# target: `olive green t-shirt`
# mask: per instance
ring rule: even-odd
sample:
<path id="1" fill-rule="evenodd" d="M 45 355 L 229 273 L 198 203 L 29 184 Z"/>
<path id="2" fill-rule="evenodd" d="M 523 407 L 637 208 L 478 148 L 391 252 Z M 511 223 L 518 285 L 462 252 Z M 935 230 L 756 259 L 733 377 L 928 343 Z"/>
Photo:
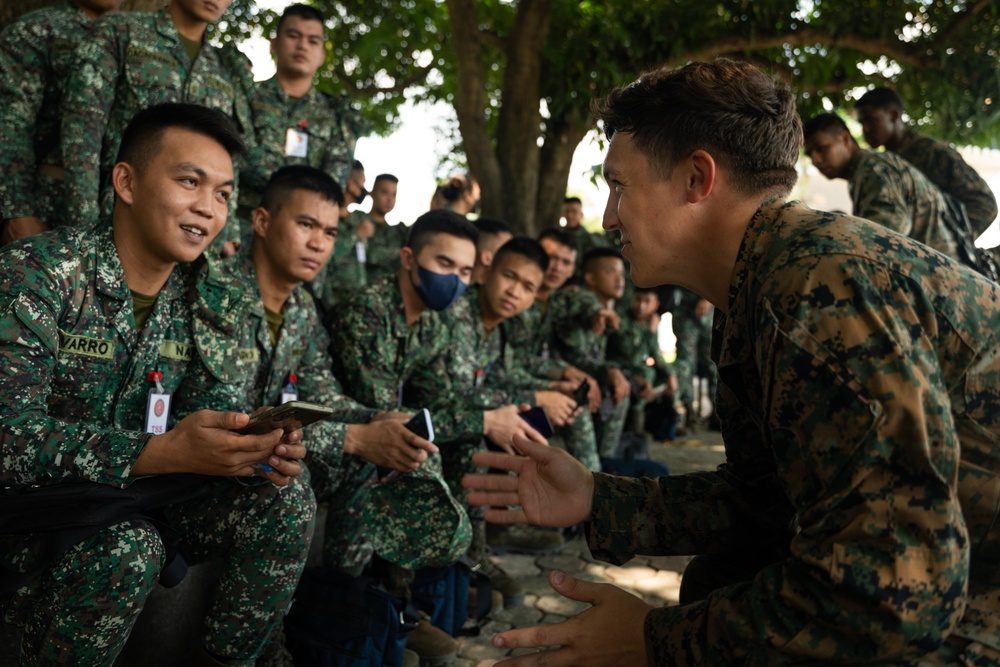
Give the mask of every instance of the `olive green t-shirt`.
<path id="1" fill-rule="evenodd" d="M 132 291 L 134 317 L 137 331 L 141 332 L 156 302 L 158 295 L 146 295 Z"/>
<path id="2" fill-rule="evenodd" d="M 283 323 L 284 316 L 283 313 L 277 313 L 265 307 L 264 309 L 272 347 L 276 347 L 280 329 Z"/>
<path id="3" fill-rule="evenodd" d="M 188 39 L 182 35 L 179 35 L 182 44 L 192 64 L 196 59 L 202 46 L 202 40 L 192 40 Z"/>

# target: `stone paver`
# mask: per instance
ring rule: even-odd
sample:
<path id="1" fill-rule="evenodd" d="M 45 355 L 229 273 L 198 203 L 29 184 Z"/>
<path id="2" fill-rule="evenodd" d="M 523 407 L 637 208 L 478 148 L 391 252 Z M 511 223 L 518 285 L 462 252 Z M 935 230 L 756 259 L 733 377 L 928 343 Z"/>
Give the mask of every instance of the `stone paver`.
<path id="1" fill-rule="evenodd" d="M 681 574 L 691 558 L 683 556 L 654 557 L 640 556 L 619 567 L 593 560 L 583 536 L 578 536 L 566 544 L 559 553 L 540 556 L 507 554 L 492 557 L 495 562 L 524 586 L 527 592 L 524 605 L 494 613 L 477 637 L 460 637 L 458 667 L 484 667 L 508 655 L 519 655 L 533 651 L 527 650 L 510 651 L 493 648 L 491 641 L 494 635 L 509 628 L 561 622 L 587 608 L 586 604 L 564 598 L 556 594 L 548 584 L 548 575 L 554 568 L 588 581 L 614 584 L 639 596 L 649 604 L 656 606 L 677 604 Z M 721 436 L 715 432 L 697 431 L 688 437 L 669 444 L 652 443 L 650 449 L 651 459 L 664 463 L 676 474 L 715 469 L 724 459 Z"/>

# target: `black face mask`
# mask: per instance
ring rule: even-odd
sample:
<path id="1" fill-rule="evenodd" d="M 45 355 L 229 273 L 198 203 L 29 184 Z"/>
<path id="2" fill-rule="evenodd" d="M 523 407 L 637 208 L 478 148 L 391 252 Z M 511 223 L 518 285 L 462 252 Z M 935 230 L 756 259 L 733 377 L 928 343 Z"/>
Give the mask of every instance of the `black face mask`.
<path id="1" fill-rule="evenodd" d="M 366 198 L 369 194 L 369 191 L 363 186 L 359 186 L 360 193 L 357 196 L 357 203 L 362 203 Z"/>
<path id="2" fill-rule="evenodd" d="M 480 211 L 481 204 L 481 200 L 476 200 L 476 201 L 473 205 L 470 212 L 478 214 Z"/>

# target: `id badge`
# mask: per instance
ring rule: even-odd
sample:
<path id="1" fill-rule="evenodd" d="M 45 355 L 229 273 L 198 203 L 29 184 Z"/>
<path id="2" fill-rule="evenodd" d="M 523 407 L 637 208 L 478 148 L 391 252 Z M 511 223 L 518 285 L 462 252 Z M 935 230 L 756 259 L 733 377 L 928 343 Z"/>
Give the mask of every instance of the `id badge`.
<path id="1" fill-rule="evenodd" d="M 366 247 L 363 241 L 359 241 L 355 244 L 357 261 L 362 264 L 366 264 Z"/>
<path id="2" fill-rule="evenodd" d="M 296 374 L 293 372 L 289 372 L 286 378 L 286 383 L 280 395 L 280 404 L 298 400 L 298 396 L 296 384 L 298 379 Z"/>
<path id="3" fill-rule="evenodd" d="M 164 434 L 167 430 L 167 423 L 169 415 L 171 394 L 165 391 L 161 383 L 163 375 L 158 370 L 147 373 L 147 378 L 152 385 L 148 393 L 146 423 L 145 431 L 155 435 Z"/>
<path id="4" fill-rule="evenodd" d="M 304 131 L 294 128 L 289 128 L 286 133 L 285 154 L 286 157 L 298 157 L 303 158 L 307 157 L 308 139 L 308 134 Z"/>

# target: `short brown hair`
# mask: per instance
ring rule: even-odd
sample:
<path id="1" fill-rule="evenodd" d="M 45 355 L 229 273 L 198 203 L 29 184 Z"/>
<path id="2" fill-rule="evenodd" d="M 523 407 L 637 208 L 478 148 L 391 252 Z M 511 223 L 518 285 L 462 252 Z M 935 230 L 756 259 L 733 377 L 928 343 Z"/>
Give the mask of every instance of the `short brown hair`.
<path id="1" fill-rule="evenodd" d="M 787 86 L 750 64 L 720 57 L 712 62 L 698 62 L 673 70 L 663 69 L 646 73 L 629 85 L 617 88 L 602 100 L 595 100 L 592 108 L 595 116 L 603 122 L 606 135 L 610 138 L 618 131 L 634 135 L 635 144 L 662 178 L 668 178 L 676 164 L 698 149 L 706 150 L 734 176 L 734 186 L 745 195 L 786 195 L 797 181 L 796 165 L 800 154 L 802 131 L 793 95 Z"/>

